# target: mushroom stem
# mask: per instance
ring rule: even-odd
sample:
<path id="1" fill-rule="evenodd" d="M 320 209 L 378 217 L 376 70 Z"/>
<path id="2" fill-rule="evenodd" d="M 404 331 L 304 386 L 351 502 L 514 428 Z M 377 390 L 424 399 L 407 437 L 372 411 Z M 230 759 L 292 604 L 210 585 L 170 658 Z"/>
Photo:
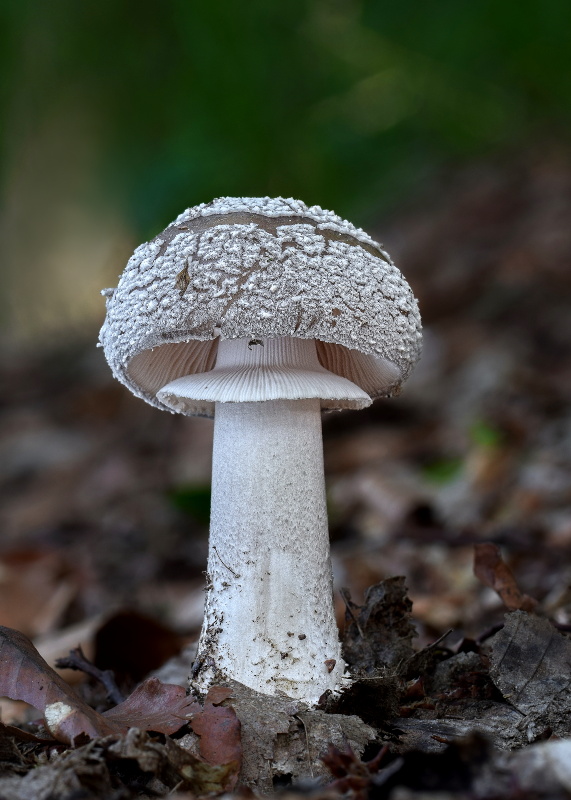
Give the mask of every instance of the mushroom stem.
<path id="1" fill-rule="evenodd" d="M 208 566 L 209 583 L 203 628 L 199 644 L 197 686 L 205 687 L 222 676 L 232 678 L 264 694 L 281 694 L 315 703 L 325 690 L 338 688 L 344 671 L 332 599 L 332 582 L 323 463 L 320 403 L 319 398 L 216 403 L 215 410 L 211 520 Z M 255 346 L 261 358 L 279 362 L 281 350 L 292 345 L 286 343 L 282 346 Z M 315 343 L 299 341 L 300 348 L 315 347 Z"/>

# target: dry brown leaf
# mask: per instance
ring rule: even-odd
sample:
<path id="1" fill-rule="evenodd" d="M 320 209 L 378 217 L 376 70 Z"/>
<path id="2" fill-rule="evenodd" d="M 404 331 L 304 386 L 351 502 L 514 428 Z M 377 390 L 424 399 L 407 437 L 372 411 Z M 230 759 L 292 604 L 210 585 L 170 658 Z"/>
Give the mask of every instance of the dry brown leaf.
<path id="1" fill-rule="evenodd" d="M 43 659 L 29 639 L 20 632 L 0 626 L 0 695 L 4 695 L 13 700 L 21 700 L 44 712 L 47 726 L 54 737 L 60 741 L 71 742 L 78 736 L 83 733 L 90 737 L 104 736 L 117 731 L 103 717 L 88 706 Z"/>
<path id="2" fill-rule="evenodd" d="M 172 734 L 188 721 L 189 715 L 195 711 L 201 711 L 201 707 L 194 697 L 186 695 L 185 689 L 178 685 L 162 683 L 158 678 L 154 677 L 145 681 L 133 691 L 131 695 L 118 705 L 108 711 L 104 712 L 103 717 L 109 722 L 122 728 L 136 727 L 145 730 L 151 730 L 166 734 Z"/>
<path id="3" fill-rule="evenodd" d="M 571 731 L 571 724 L 568 719 L 568 703 L 571 692 L 571 679 L 569 675 L 569 665 L 571 661 L 571 640 L 557 630 L 548 620 L 520 611 L 507 614 L 504 627 L 493 637 L 490 677 L 511 705 L 527 716 L 551 714 L 554 709 L 557 715 L 556 726 L 565 725 L 567 736 Z"/>
<path id="4" fill-rule="evenodd" d="M 363 607 L 353 603 L 347 590 L 343 590 L 346 604 L 346 623 L 343 638 L 343 652 L 345 659 L 354 671 L 373 672 L 383 666 L 396 665 L 408 659 L 413 655 L 412 638 L 417 635 L 411 617 L 412 604 L 408 597 L 404 578 L 399 576 L 387 579 L 367 588 Z"/>
<path id="5" fill-rule="evenodd" d="M 200 754 L 205 761 L 212 765 L 233 765 L 233 769 L 229 775 L 226 786 L 227 790 L 232 789 L 236 784 L 242 760 L 241 733 L 241 725 L 233 708 L 219 705 L 232 695 L 232 690 L 226 687 L 214 686 L 208 690 L 203 709 L 192 715 L 191 725 L 193 730 L 200 738 Z"/>
<path id="6" fill-rule="evenodd" d="M 0 626 L 0 694 L 15 700 L 23 700 L 44 713 L 46 724 L 51 733 L 58 741 L 72 743 L 82 734 L 90 738 L 125 732 L 128 728 L 133 727 L 169 734 L 175 732 L 183 725 L 192 709 L 200 707 L 193 698 L 189 698 L 182 687 L 162 683 L 156 678 L 152 678 L 142 684 L 121 704 L 104 714 L 100 714 L 88 706 L 43 659 L 28 638 L 19 632 Z"/>
<path id="7" fill-rule="evenodd" d="M 499 547 L 491 542 L 475 544 L 474 565 L 474 573 L 481 582 L 493 589 L 497 593 L 508 610 L 513 611 L 517 610 L 532 611 L 537 606 L 537 601 L 531 597 L 521 592 L 513 574 L 510 569 L 503 560 Z"/>

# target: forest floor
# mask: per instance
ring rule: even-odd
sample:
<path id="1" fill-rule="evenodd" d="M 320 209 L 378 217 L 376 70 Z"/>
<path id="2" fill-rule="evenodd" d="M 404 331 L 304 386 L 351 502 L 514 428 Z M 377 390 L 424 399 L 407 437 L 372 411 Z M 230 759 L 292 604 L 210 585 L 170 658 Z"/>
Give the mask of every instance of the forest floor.
<path id="1" fill-rule="evenodd" d="M 376 402 L 369 410 L 324 416 L 324 440 L 337 611 L 346 657 L 356 679 L 352 689 L 313 713 L 293 704 L 272 708 L 263 758 L 275 762 L 257 788 L 324 798 L 530 798 L 571 797 L 571 313 L 571 163 L 559 150 L 545 148 L 516 160 L 483 164 L 443 177 L 427 196 L 383 225 L 382 239 L 418 296 L 425 326 L 425 356 L 399 398 Z M 208 524 L 211 421 L 163 414 L 136 399 L 112 379 L 101 351 L 83 336 L 78 346 L 3 351 L 0 366 L 0 625 L 25 633 L 51 667 L 79 644 L 97 676 L 70 669 L 58 670 L 82 700 L 55 679 L 24 641 L 4 630 L 0 644 L 5 698 L 0 701 L 0 797 L 7 800 L 87 800 L 169 796 L 181 799 L 225 791 L 249 797 L 255 728 L 264 713 L 240 686 L 214 690 L 202 708 L 181 689 L 164 690 L 161 683 L 185 686 L 202 617 Z M 76 718 L 94 708 L 92 737 L 70 745 L 67 712 L 47 726 L 23 695 L 40 708 L 70 706 Z M 155 672 L 161 680 L 147 683 L 116 716 L 103 714 Z M 285 736 L 297 754 L 299 771 L 277 765 Z M 110 702 L 102 673 L 109 669 L 117 690 Z M 185 708 L 192 713 L 191 724 L 177 724 Z"/>

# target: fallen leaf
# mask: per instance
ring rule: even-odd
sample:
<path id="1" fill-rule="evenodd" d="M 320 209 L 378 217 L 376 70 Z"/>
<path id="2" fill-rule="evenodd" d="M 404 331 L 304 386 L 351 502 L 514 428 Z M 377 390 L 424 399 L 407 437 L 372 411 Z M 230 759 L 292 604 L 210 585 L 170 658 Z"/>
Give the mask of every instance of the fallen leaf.
<path id="1" fill-rule="evenodd" d="M 102 714 L 89 707 L 42 658 L 28 638 L 19 632 L 0 626 L 0 695 L 26 702 L 43 712 L 48 729 L 56 740 L 71 744 L 82 735 L 92 738 L 104 736 L 114 733 L 124 733 L 128 728 L 135 727 L 167 734 L 173 733 L 183 725 L 193 709 L 200 709 L 200 705 L 179 686 L 161 683 L 156 677 L 144 682 L 121 704 Z"/>
<path id="2" fill-rule="evenodd" d="M 107 711 L 102 715 L 108 722 L 122 729 L 133 727 L 169 734 L 175 733 L 181 726 L 187 722 L 190 714 L 194 711 L 200 711 L 201 707 L 195 698 L 191 695 L 187 695 L 185 689 L 178 685 L 162 683 L 158 678 L 154 677 L 145 681 L 133 691 L 131 695 L 118 705 Z"/>
<path id="3" fill-rule="evenodd" d="M 241 731 L 241 725 L 233 708 L 219 705 L 232 696 L 232 690 L 226 687 L 214 686 L 209 689 L 202 709 L 193 714 L 191 722 L 192 729 L 200 738 L 200 754 L 205 761 L 212 765 L 233 765 L 233 769 L 228 778 L 227 789 L 232 789 L 236 784 L 242 760 Z"/>
<path id="4" fill-rule="evenodd" d="M 0 695 L 4 695 L 13 700 L 21 700 L 26 702 L 45 713 L 46 723 L 53 736 L 60 741 L 71 743 L 74 738 L 83 733 L 90 737 L 106 735 L 116 731 L 103 717 L 88 706 L 42 658 L 29 639 L 20 632 L 0 626 Z"/>
<path id="5" fill-rule="evenodd" d="M 553 699 L 571 686 L 571 678 L 569 674 L 569 665 L 571 661 L 571 640 L 556 630 L 548 620 L 526 614 L 520 611 L 507 614 L 504 627 L 493 637 L 490 676 L 510 704 L 525 714 L 539 710 L 545 710 Z"/>
<path id="6" fill-rule="evenodd" d="M 493 637 L 490 671 L 491 678 L 506 700 L 525 717 L 522 722 L 529 729 L 529 742 L 543 733 L 549 727 L 559 735 L 571 735 L 571 718 L 569 712 L 569 698 L 571 694 L 571 677 L 568 670 L 571 659 L 571 640 L 556 630 L 548 620 L 519 611 L 506 614 L 505 626 Z"/>
<path id="7" fill-rule="evenodd" d="M 475 544 L 474 565 L 474 573 L 481 582 L 493 589 L 497 593 L 508 610 L 513 611 L 518 610 L 533 611 L 538 602 L 531 597 L 521 592 L 513 574 L 510 569 L 503 560 L 499 547 L 491 542 Z"/>
<path id="8" fill-rule="evenodd" d="M 417 633 L 411 621 L 412 604 L 408 597 L 404 577 L 392 577 L 369 587 L 366 592 L 364 605 L 360 606 L 352 602 L 348 591 L 344 589 L 344 597 L 346 604 L 346 625 L 343 637 L 343 654 L 348 664 L 355 670 L 370 673 L 387 666 L 393 666 L 411 658 L 413 654 L 412 639 Z"/>

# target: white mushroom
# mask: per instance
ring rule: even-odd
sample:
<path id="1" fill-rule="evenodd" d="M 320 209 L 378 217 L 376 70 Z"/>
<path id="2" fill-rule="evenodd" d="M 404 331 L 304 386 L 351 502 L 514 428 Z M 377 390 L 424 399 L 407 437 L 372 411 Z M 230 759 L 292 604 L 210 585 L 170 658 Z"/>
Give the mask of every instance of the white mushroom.
<path id="1" fill-rule="evenodd" d="M 363 408 L 376 397 L 396 392 L 419 356 L 421 335 L 418 311 L 412 292 L 385 252 L 362 231 L 333 214 L 291 199 L 225 198 L 186 211 L 156 239 L 135 251 L 114 293 L 107 295 L 108 314 L 100 338 L 115 376 L 139 396 L 156 406 L 187 414 L 215 416 L 208 594 L 197 664 L 197 684 L 203 686 L 228 676 L 266 694 L 280 693 L 314 703 L 325 690 L 338 688 L 345 673 L 333 611 L 320 418 L 321 409 Z"/>

